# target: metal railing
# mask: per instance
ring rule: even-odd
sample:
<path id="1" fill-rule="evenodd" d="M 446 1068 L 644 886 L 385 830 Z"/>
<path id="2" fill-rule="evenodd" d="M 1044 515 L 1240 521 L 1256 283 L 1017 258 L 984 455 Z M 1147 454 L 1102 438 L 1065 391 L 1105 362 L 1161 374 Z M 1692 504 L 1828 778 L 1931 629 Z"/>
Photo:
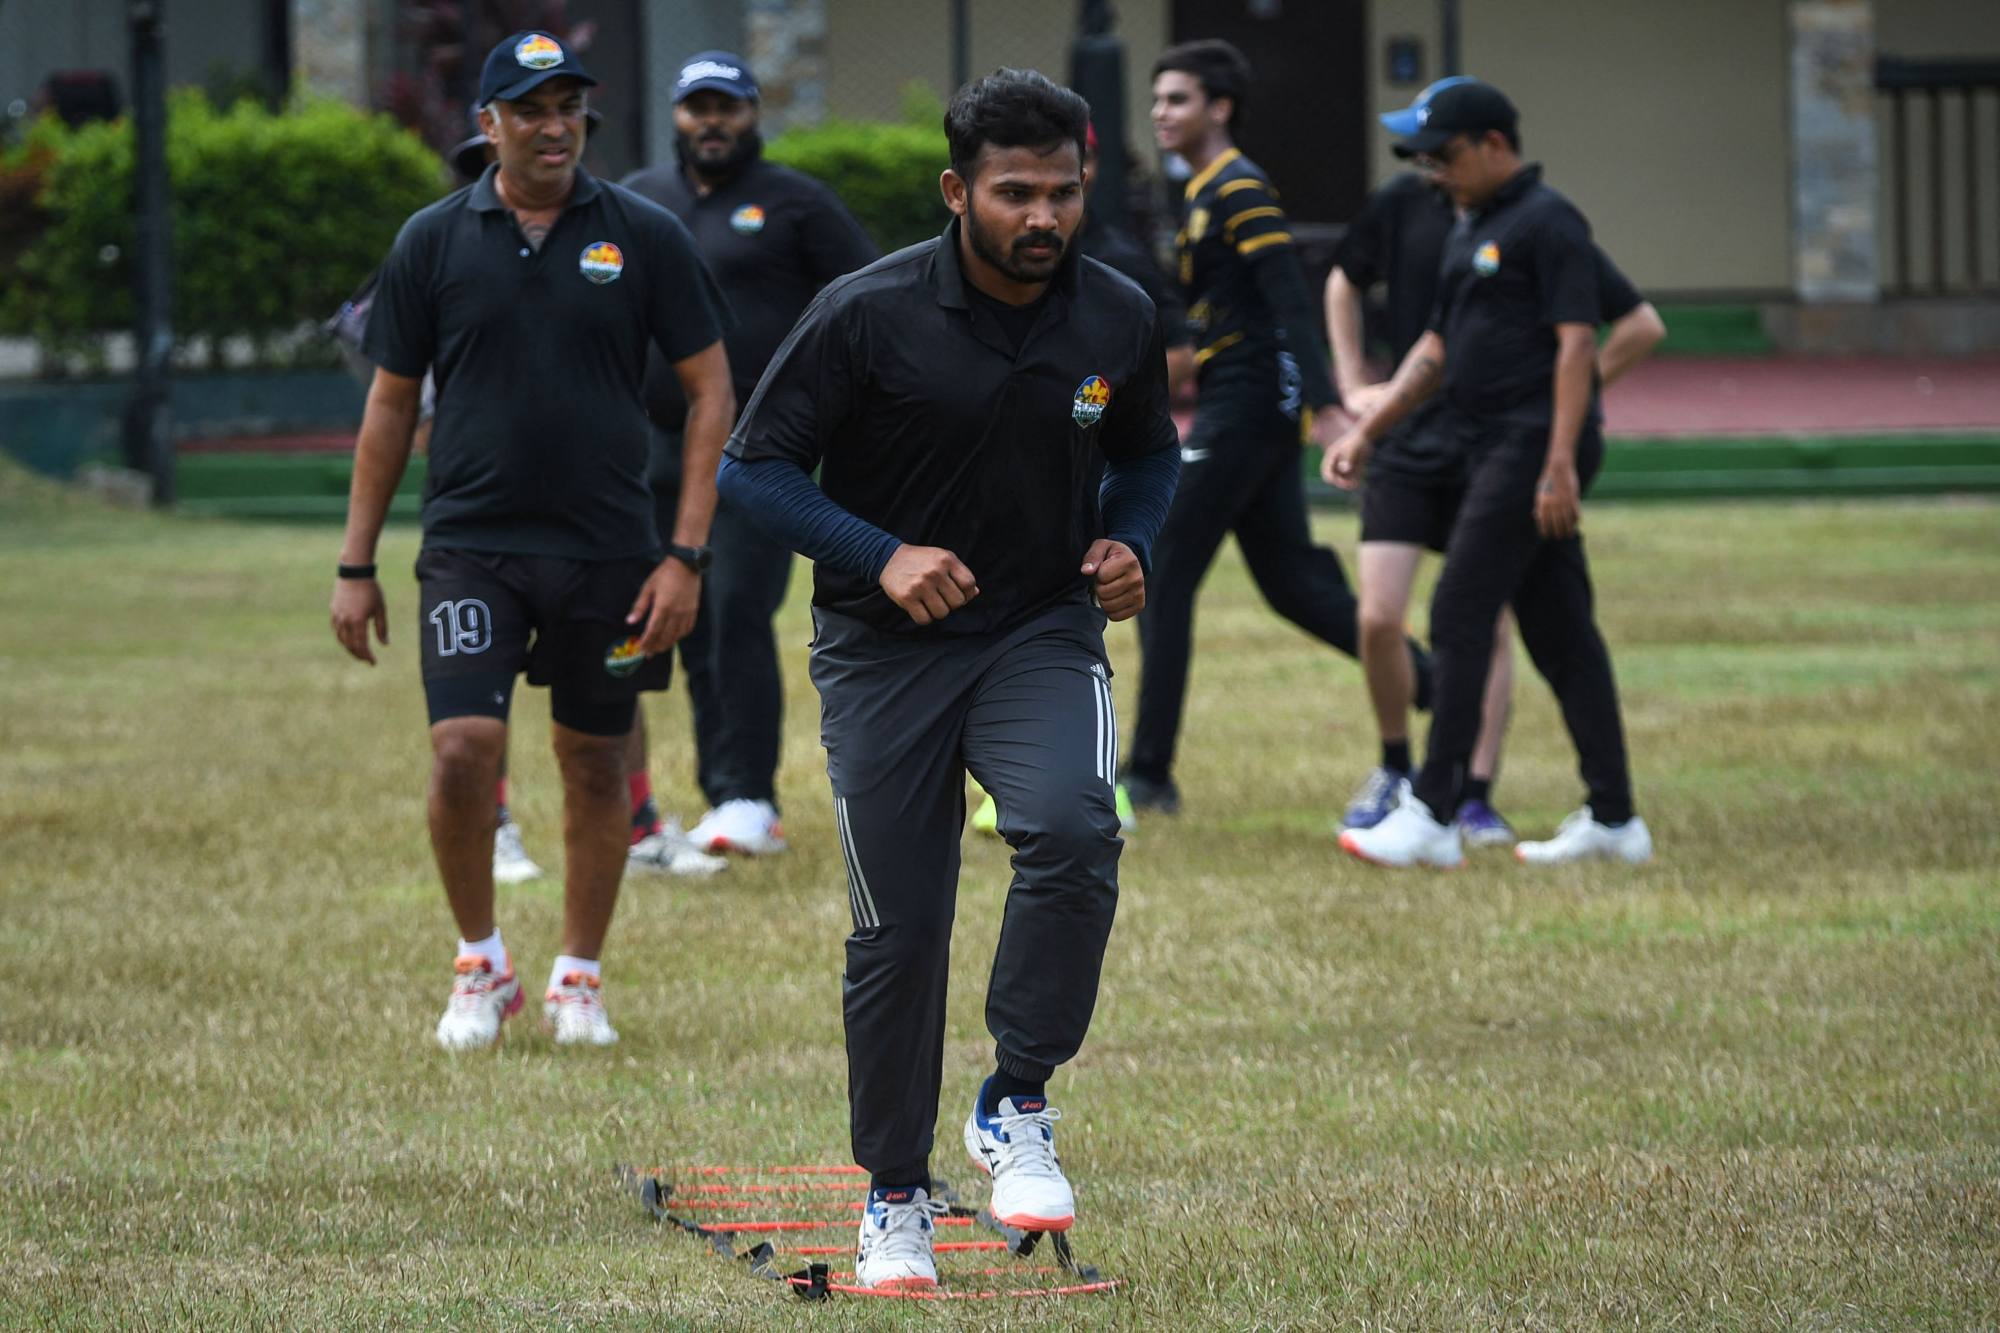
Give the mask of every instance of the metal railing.
<path id="1" fill-rule="evenodd" d="M 1876 61 L 1875 86 L 1888 108 L 1888 134 L 1884 149 L 1894 256 L 1883 287 L 1889 296 L 1990 293 L 2000 291 L 2000 254 L 1992 253 L 2000 228 L 2000 129 L 1989 140 L 1980 130 L 1988 119 L 1981 107 L 2000 105 L 2000 58 L 1917 60 L 1882 55 Z M 1991 211 L 1983 206 L 1989 192 L 1997 198 Z"/>

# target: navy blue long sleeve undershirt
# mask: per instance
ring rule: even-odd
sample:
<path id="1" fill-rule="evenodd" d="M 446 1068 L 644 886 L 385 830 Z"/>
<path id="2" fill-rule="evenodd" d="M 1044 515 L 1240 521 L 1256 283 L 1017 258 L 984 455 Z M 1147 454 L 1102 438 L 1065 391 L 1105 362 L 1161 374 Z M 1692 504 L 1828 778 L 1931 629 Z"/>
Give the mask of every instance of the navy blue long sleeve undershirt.
<path id="1" fill-rule="evenodd" d="M 788 460 L 774 458 L 746 462 L 725 454 L 716 477 L 721 496 L 745 512 L 770 536 L 810 559 L 874 582 L 902 542 L 831 501 L 804 470 Z M 1107 534 L 1131 548 L 1145 569 L 1150 569 L 1151 547 L 1171 504 L 1179 469 L 1178 451 L 1166 448 L 1130 461 L 1108 463 L 1098 496 Z"/>

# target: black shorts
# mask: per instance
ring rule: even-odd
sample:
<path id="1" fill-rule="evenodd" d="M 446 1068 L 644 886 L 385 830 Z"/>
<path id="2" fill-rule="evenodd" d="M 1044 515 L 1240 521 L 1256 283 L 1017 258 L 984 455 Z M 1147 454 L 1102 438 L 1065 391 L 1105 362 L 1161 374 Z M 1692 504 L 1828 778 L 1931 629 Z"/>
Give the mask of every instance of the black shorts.
<path id="1" fill-rule="evenodd" d="M 525 671 L 530 684 L 549 687 L 553 720 L 576 731 L 599 736 L 623 735 L 631 729 L 638 691 L 665 688 L 671 676 L 672 653 L 643 657 L 638 652 L 639 629 L 624 619 L 654 565 L 644 558 L 595 561 L 450 549 L 424 549 L 416 561 L 423 677 L 431 723 L 467 715 L 506 719 L 515 678 Z"/>
<path id="2" fill-rule="evenodd" d="M 1368 471 L 1362 489 L 1360 542 L 1415 544 L 1440 553 L 1445 550 L 1466 491 L 1461 473 L 1446 477 L 1422 477 L 1385 468 Z"/>

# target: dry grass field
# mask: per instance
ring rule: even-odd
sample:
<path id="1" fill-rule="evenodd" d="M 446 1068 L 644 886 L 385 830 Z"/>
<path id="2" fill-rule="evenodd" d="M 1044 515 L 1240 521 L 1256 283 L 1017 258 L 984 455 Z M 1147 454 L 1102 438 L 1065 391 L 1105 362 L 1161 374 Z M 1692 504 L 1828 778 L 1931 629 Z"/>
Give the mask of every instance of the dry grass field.
<path id="1" fill-rule="evenodd" d="M 1131 839 L 1098 1018 L 1083 1055 L 1054 1083 L 1064 1159 L 1081 1193 L 1078 1251 L 1129 1284 L 1115 1296 L 938 1307 L 848 1297 L 811 1309 L 652 1223 L 611 1185 L 614 1162 L 843 1161 L 846 1147 L 838 976 L 847 905 L 804 671 L 804 577 L 781 620 L 792 699 L 782 789 L 793 853 L 704 882 L 629 880 L 607 962 L 607 998 L 625 1041 L 606 1053 L 559 1052 L 526 1021 L 494 1056 L 446 1059 L 429 1038 L 448 983 L 453 932 L 429 862 L 420 804 L 426 760 L 409 528 L 384 544 L 395 642 L 376 671 L 345 660 L 324 627 L 335 533 L 113 513 L 8 471 L 0 487 L 0 1325 L 34 1327 L 497 1327 L 1750 1328 L 1994 1328 L 2000 1307 L 2000 506 L 1968 501 L 1593 507 L 1586 516 L 1604 622 L 1619 667 L 1642 806 L 1662 852 L 1650 867 L 1534 873 L 1489 853 L 1460 875 L 1384 874 L 1338 855 L 1330 826 L 1373 751 L 1359 674 L 1269 615 L 1230 553 L 1205 589 L 1178 820 L 1148 820 Z M 980 1005 L 1007 876 L 1004 847 L 968 843 L 937 1171 L 965 1181 L 957 1129 L 989 1050 Z M 1531 835 L 1549 831 L 1578 795 L 1555 709 L 1526 664 L 1499 804 Z M 538 858 L 560 859 L 544 696 L 522 691 L 514 743 L 516 809 Z M 502 919 L 526 980 L 538 983 L 556 941 L 559 889 L 548 881 L 502 892 Z M 684 701 L 652 703 L 662 801 L 695 815 Z M 1130 628 L 1114 631 L 1122 704 L 1137 674 Z M 1323 517 L 1327 539 L 1351 549 L 1352 517 Z"/>

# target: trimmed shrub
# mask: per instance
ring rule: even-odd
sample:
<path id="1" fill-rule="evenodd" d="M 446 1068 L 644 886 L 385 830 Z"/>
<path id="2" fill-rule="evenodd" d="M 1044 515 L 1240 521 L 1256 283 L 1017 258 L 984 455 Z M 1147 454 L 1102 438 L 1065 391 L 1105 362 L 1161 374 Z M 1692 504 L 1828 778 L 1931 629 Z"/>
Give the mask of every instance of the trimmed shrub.
<path id="1" fill-rule="evenodd" d="M 769 144 L 768 158 L 816 177 L 833 189 L 885 253 L 938 235 L 950 216 L 940 196 L 939 177 L 949 160 L 941 123 L 942 107 L 933 96 L 915 87 L 906 93 L 903 123 L 882 123 L 830 120 L 813 127 L 790 130 Z"/>
<path id="2" fill-rule="evenodd" d="M 173 217 L 173 326 L 177 339 L 249 337 L 260 344 L 327 317 L 384 257 L 405 217 L 444 192 L 443 167 L 427 146 L 383 115 L 370 116 L 341 104 L 317 101 L 275 116 L 250 100 L 220 112 L 199 91 L 180 91 L 170 98 L 167 146 Z M 132 320 L 133 140 L 129 119 L 68 129 L 45 122 L 30 139 L 52 150 L 37 203 L 48 224 L 13 267 L 0 300 L 0 331 L 35 336 L 56 352 L 76 351 L 101 332 L 129 327 Z"/>

